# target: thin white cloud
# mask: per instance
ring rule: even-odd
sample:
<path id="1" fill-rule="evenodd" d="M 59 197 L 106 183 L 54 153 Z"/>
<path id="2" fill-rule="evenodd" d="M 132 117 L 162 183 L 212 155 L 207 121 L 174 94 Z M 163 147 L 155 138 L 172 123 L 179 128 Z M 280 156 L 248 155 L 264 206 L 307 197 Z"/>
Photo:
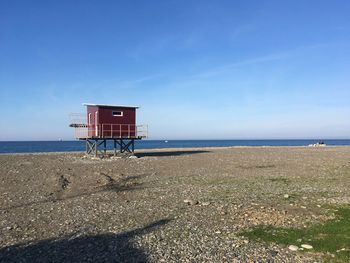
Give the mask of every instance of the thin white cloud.
<path id="1" fill-rule="evenodd" d="M 302 51 L 325 47 L 330 45 L 326 43 L 317 44 L 306 46 L 304 46 L 284 51 L 265 55 L 257 57 L 250 58 L 232 63 L 227 64 L 203 71 L 203 72 L 192 75 L 191 78 L 205 78 L 210 77 L 221 74 L 227 71 L 243 66 L 259 64 L 261 63 L 277 61 L 290 58 Z"/>
<path id="2" fill-rule="evenodd" d="M 280 60 L 285 58 L 289 58 L 290 54 L 286 52 L 284 53 L 278 53 L 259 57 L 253 58 L 248 59 L 237 62 L 224 65 L 213 68 L 200 73 L 195 74 L 190 78 L 205 78 L 210 77 L 221 74 L 229 70 L 231 70 L 238 67 L 257 64 L 265 62 L 268 62 Z"/>

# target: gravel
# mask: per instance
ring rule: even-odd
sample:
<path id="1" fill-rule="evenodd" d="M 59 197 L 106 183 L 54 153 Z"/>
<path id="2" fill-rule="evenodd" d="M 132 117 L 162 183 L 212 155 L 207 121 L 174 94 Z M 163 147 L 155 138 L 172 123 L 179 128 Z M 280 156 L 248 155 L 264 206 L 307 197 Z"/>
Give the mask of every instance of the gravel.
<path id="1" fill-rule="evenodd" d="M 290 250 L 289 246 L 261 243 L 250 240 L 240 235 L 241 231 L 262 224 L 281 226 L 303 227 L 310 223 L 320 222 L 333 218 L 329 205 L 349 204 L 350 176 L 349 147 L 329 147 L 319 148 L 297 147 L 234 147 L 230 148 L 176 149 L 139 151 L 136 158 L 115 158 L 93 159 L 78 153 L 0 155 L 0 262 L 7 262 L 302 262 L 314 262 L 322 259 L 322 255 Z"/>

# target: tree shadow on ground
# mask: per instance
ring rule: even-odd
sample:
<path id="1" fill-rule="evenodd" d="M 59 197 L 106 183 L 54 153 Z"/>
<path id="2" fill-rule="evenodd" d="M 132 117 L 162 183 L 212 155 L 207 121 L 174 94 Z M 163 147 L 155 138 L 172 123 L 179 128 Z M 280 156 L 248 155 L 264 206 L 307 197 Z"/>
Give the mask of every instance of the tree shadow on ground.
<path id="1" fill-rule="evenodd" d="M 185 151 L 163 151 L 147 152 L 143 152 L 135 153 L 135 156 L 140 157 L 138 158 L 145 157 L 159 157 L 174 156 L 187 155 L 203 153 L 208 153 L 211 151 L 197 150 L 189 150 Z"/>
<path id="2" fill-rule="evenodd" d="M 67 195 L 61 193 L 65 191 L 61 191 L 54 193 L 52 193 L 45 199 L 37 201 L 27 202 L 25 203 L 2 208 L 0 206 L 0 211 L 15 209 L 20 208 L 27 207 L 40 204 L 51 203 L 77 198 L 85 196 L 90 196 L 94 194 L 102 193 L 107 192 L 125 192 L 139 190 L 143 189 L 142 184 L 136 182 L 132 182 L 132 181 L 140 178 L 142 176 L 129 176 L 116 181 L 112 177 L 106 185 L 95 187 L 89 190 L 89 189 L 81 191 L 81 190 L 74 193 L 71 193 Z"/>
<path id="3" fill-rule="evenodd" d="M 170 222 L 170 219 L 164 219 L 155 222 L 144 227 L 118 234 L 105 234 L 90 236 L 85 236 L 75 235 L 67 237 L 63 239 L 52 239 L 40 241 L 36 243 L 29 243 L 14 245 L 0 249 L 0 262 L 83 262 L 123 262 L 127 263 L 136 262 L 149 262 L 147 254 L 142 250 L 138 248 L 132 243 L 132 239 L 136 236 L 146 234 Z"/>

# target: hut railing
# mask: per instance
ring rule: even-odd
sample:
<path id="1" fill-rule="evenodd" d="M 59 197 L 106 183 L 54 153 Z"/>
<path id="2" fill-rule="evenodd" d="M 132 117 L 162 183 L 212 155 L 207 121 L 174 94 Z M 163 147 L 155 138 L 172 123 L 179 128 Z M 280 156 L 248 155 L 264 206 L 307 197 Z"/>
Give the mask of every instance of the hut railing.
<path id="1" fill-rule="evenodd" d="M 71 126 L 75 128 L 75 137 L 79 139 L 92 138 L 98 138 L 105 139 L 112 138 L 110 139 L 117 138 L 124 138 L 128 139 L 137 138 L 148 138 L 148 125 L 123 124 L 106 124 L 92 125 L 88 125 L 78 124 L 80 125 Z"/>

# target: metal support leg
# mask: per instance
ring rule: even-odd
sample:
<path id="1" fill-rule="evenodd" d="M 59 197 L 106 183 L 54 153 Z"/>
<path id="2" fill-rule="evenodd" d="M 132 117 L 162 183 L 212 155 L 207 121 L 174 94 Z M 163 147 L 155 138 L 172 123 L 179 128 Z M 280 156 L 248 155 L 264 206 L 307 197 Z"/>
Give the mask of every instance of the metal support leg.
<path id="1" fill-rule="evenodd" d="M 117 154 L 117 148 L 116 150 L 117 146 L 117 143 L 115 139 L 114 142 L 114 156 L 118 155 Z"/>
<path id="2" fill-rule="evenodd" d="M 127 142 L 125 142 L 122 138 L 120 141 L 120 152 L 122 153 L 126 152 L 131 153 L 133 152 L 134 146 L 133 147 L 134 140 L 130 140 Z M 131 146 L 131 150 L 130 148 Z"/>
<path id="3" fill-rule="evenodd" d="M 93 141 L 87 140 L 86 139 L 86 144 L 87 152 L 85 153 L 90 154 L 93 152 L 94 152 L 94 147 L 95 145 Z"/>
<path id="4" fill-rule="evenodd" d="M 89 154 L 94 156 L 97 157 L 100 155 L 106 155 L 107 153 L 107 140 L 105 139 L 86 139 L 86 154 Z M 125 153 L 134 154 L 135 148 L 135 139 L 113 139 L 113 144 L 114 156 L 117 156 L 118 153 Z"/>

